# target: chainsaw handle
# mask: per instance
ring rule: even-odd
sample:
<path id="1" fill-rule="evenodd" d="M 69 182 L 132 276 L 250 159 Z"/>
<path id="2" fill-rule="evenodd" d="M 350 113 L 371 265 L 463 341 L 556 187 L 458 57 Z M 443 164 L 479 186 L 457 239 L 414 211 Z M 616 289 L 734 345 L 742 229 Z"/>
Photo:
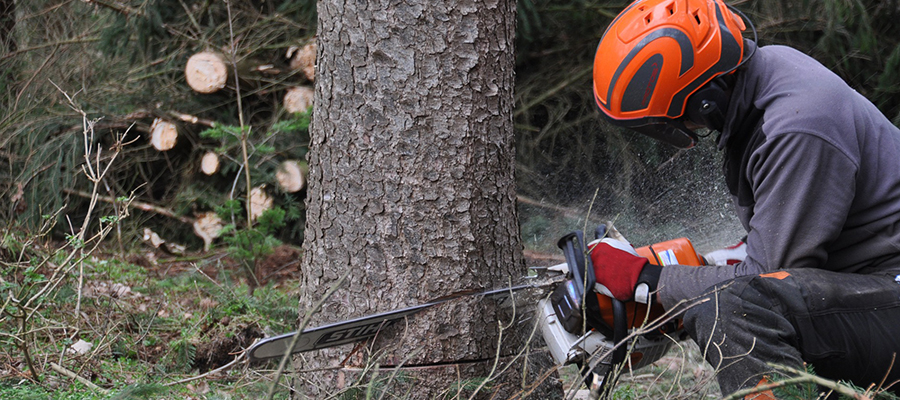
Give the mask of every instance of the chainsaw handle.
<path id="1" fill-rule="evenodd" d="M 613 328 L 613 341 L 617 347 L 614 349 L 612 357 L 612 366 L 616 366 L 624 361 L 627 354 L 627 344 L 623 342 L 628 335 L 627 312 L 625 303 L 613 297 L 610 297 L 612 306 L 614 323 Z"/>
<path id="2" fill-rule="evenodd" d="M 585 257 L 586 253 L 584 237 L 582 231 L 574 231 L 560 238 L 558 246 L 563 252 L 567 263 L 575 281 L 575 288 L 579 299 L 584 298 L 586 292 L 590 291 L 593 287 L 596 281 L 594 275 L 593 267 L 589 257 Z"/>

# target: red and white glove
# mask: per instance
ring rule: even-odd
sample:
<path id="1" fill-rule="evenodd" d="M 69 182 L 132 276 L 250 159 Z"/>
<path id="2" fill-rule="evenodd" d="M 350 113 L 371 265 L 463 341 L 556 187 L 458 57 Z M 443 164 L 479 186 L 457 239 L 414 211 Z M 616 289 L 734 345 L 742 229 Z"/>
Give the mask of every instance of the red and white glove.
<path id="1" fill-rule="evenodd" d="M 650 264 L 646 258 L 638 256 L 631 244 L 620 235 L 619 238 L 608 237 L 593 243 L 590 252 L 591 259 L 594 267 L 595 278 L 598 283 L 606 287 L 612 296 L 621 301 L 630 301 L 635 299 L 635 288 L 639 285 L 646 283 L 648 292 L 652 293 L 656 290 L 660 275 L 661 267 Z"/>

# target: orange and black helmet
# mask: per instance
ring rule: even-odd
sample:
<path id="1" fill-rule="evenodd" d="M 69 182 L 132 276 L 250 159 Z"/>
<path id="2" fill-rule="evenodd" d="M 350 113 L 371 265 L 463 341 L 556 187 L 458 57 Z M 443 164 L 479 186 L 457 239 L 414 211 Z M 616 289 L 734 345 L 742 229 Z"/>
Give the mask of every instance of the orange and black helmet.
<path id="1" fill-rule="evenodd" d="M 741 33 L 746 27 L 738 12 L 730 8 L 721 0 L 637 0 L 620 13 L 610 24 L 598 45 L 593 67 L 593 89 L 596 102 L 606 117 L 614 124 L 631 128 L 659 140 L 684 148 L 693 147 L 698 137 L 682 123 L 683 118 L 690 114 L 686 109 L 690 97 L 706 84 L 718 76 L 729 74 L 749 58 L 744 56 L 744 41 Z"/>

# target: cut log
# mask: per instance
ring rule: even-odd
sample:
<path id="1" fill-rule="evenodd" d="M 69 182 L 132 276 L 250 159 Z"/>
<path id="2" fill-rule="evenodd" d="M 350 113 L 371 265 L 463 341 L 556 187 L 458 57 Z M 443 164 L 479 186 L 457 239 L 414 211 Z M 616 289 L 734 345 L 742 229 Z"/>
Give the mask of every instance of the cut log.
<path id="1" fill-rule="evenodd" d="M 157 118 L 156 118 L 151 126 L 150 132 L 151 138 L 151 143 L 153 147 L 160 151 L 166 151 L 172 149 L 175 145 L 177 141 L 178 133 L 176 125 L 170 122 Z"/>
<path id="2" fill-rule="evenodd" d="M 204 242 L 204 251 L 208 251 L 211 247 L 211 245 L 215 239 L 219 237 L 223 228 L 223 223 L 220 217 L 214 212 L 204 212 L 196 215 L 196 219 L 193 225 L 194 231 Z"/>
<path id="3" fill-rule="evenodd" d="M 291 60 L 289 66 L 293 70 L 300 70 L 304 75 L 311 82 L 315 80 L 316 48 L 316 43 L 314 39 L 304 46 L 299 48 L 293 47 L 289 49 L 288 56 Z"/>
<path id="4" fill-rule="evenodd" d="M 185 67 L 185 75 L 187 83 L 194 91 L 206 94 L 215 92 L 225 87 L 228 77 L 228 67 L 224 57 L 217 53 L 205 51 L 193 55 L 189 59 Z"/>
<path id="5" fill-rule="evenodd" d="M 206 175 L 210 176 L 214 174 L 218 171 L 220 165 L 218 156 L 215 152 L 209 151 L 202 156 L 201 163 L 201 171 Z"/>
<path id="6" fill-rule="evenodd" d="M 313 105 L 314 91 L 311 87 L 304 86 L 295 87 L 289 88 L 286 93 L 283 101 L 285 110 L 291 113 L 305 112 Z"/>
<path id="7" fill-rule="evenodd" d="M 280 164 L 276 172 L 276 180 L 283 191 L 290 193 L 294 193 L 300 191 L 305 186 L 306 176 L 308 172 L 308 167 L 306 161 L 290 160 L 286 160 Z"/>
<path id="8" fill-rule="evenodd" d="M 265 191 L 265 184 L 252 189 L 250 195 L 250 218 L 254 221 L 266 211 L 272 208 L 273 204 L 273 200 Z"/>

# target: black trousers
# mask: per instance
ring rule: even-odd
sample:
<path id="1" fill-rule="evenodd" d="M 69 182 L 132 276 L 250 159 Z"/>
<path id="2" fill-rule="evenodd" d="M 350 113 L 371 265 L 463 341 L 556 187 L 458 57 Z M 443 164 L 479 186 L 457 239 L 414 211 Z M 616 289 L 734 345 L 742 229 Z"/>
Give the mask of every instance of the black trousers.
<path id="1" fill-rule="evenodd" d="M 850 381 L 863 388 L 883 382 L 886 387 L 900 378 L 900 285 L 893 276 L 849 274 L 815 269 L 789 269 L 767 274 L 741 277 L 718 285 L 708 301 L 685 312 L 685 327 L 704 353 L 707 360 L 718 372 L 717 378 L 724 396 L 739 389 L 756 386 L 764 377 L 773 377 L 780 373 L 766 363 L 772 363 L 803 370 L 804 362 L 813 365 L 817 375 L 834 380 Z M 893 392 L 900 393 L 900 382 L 892 387 Z"/>

